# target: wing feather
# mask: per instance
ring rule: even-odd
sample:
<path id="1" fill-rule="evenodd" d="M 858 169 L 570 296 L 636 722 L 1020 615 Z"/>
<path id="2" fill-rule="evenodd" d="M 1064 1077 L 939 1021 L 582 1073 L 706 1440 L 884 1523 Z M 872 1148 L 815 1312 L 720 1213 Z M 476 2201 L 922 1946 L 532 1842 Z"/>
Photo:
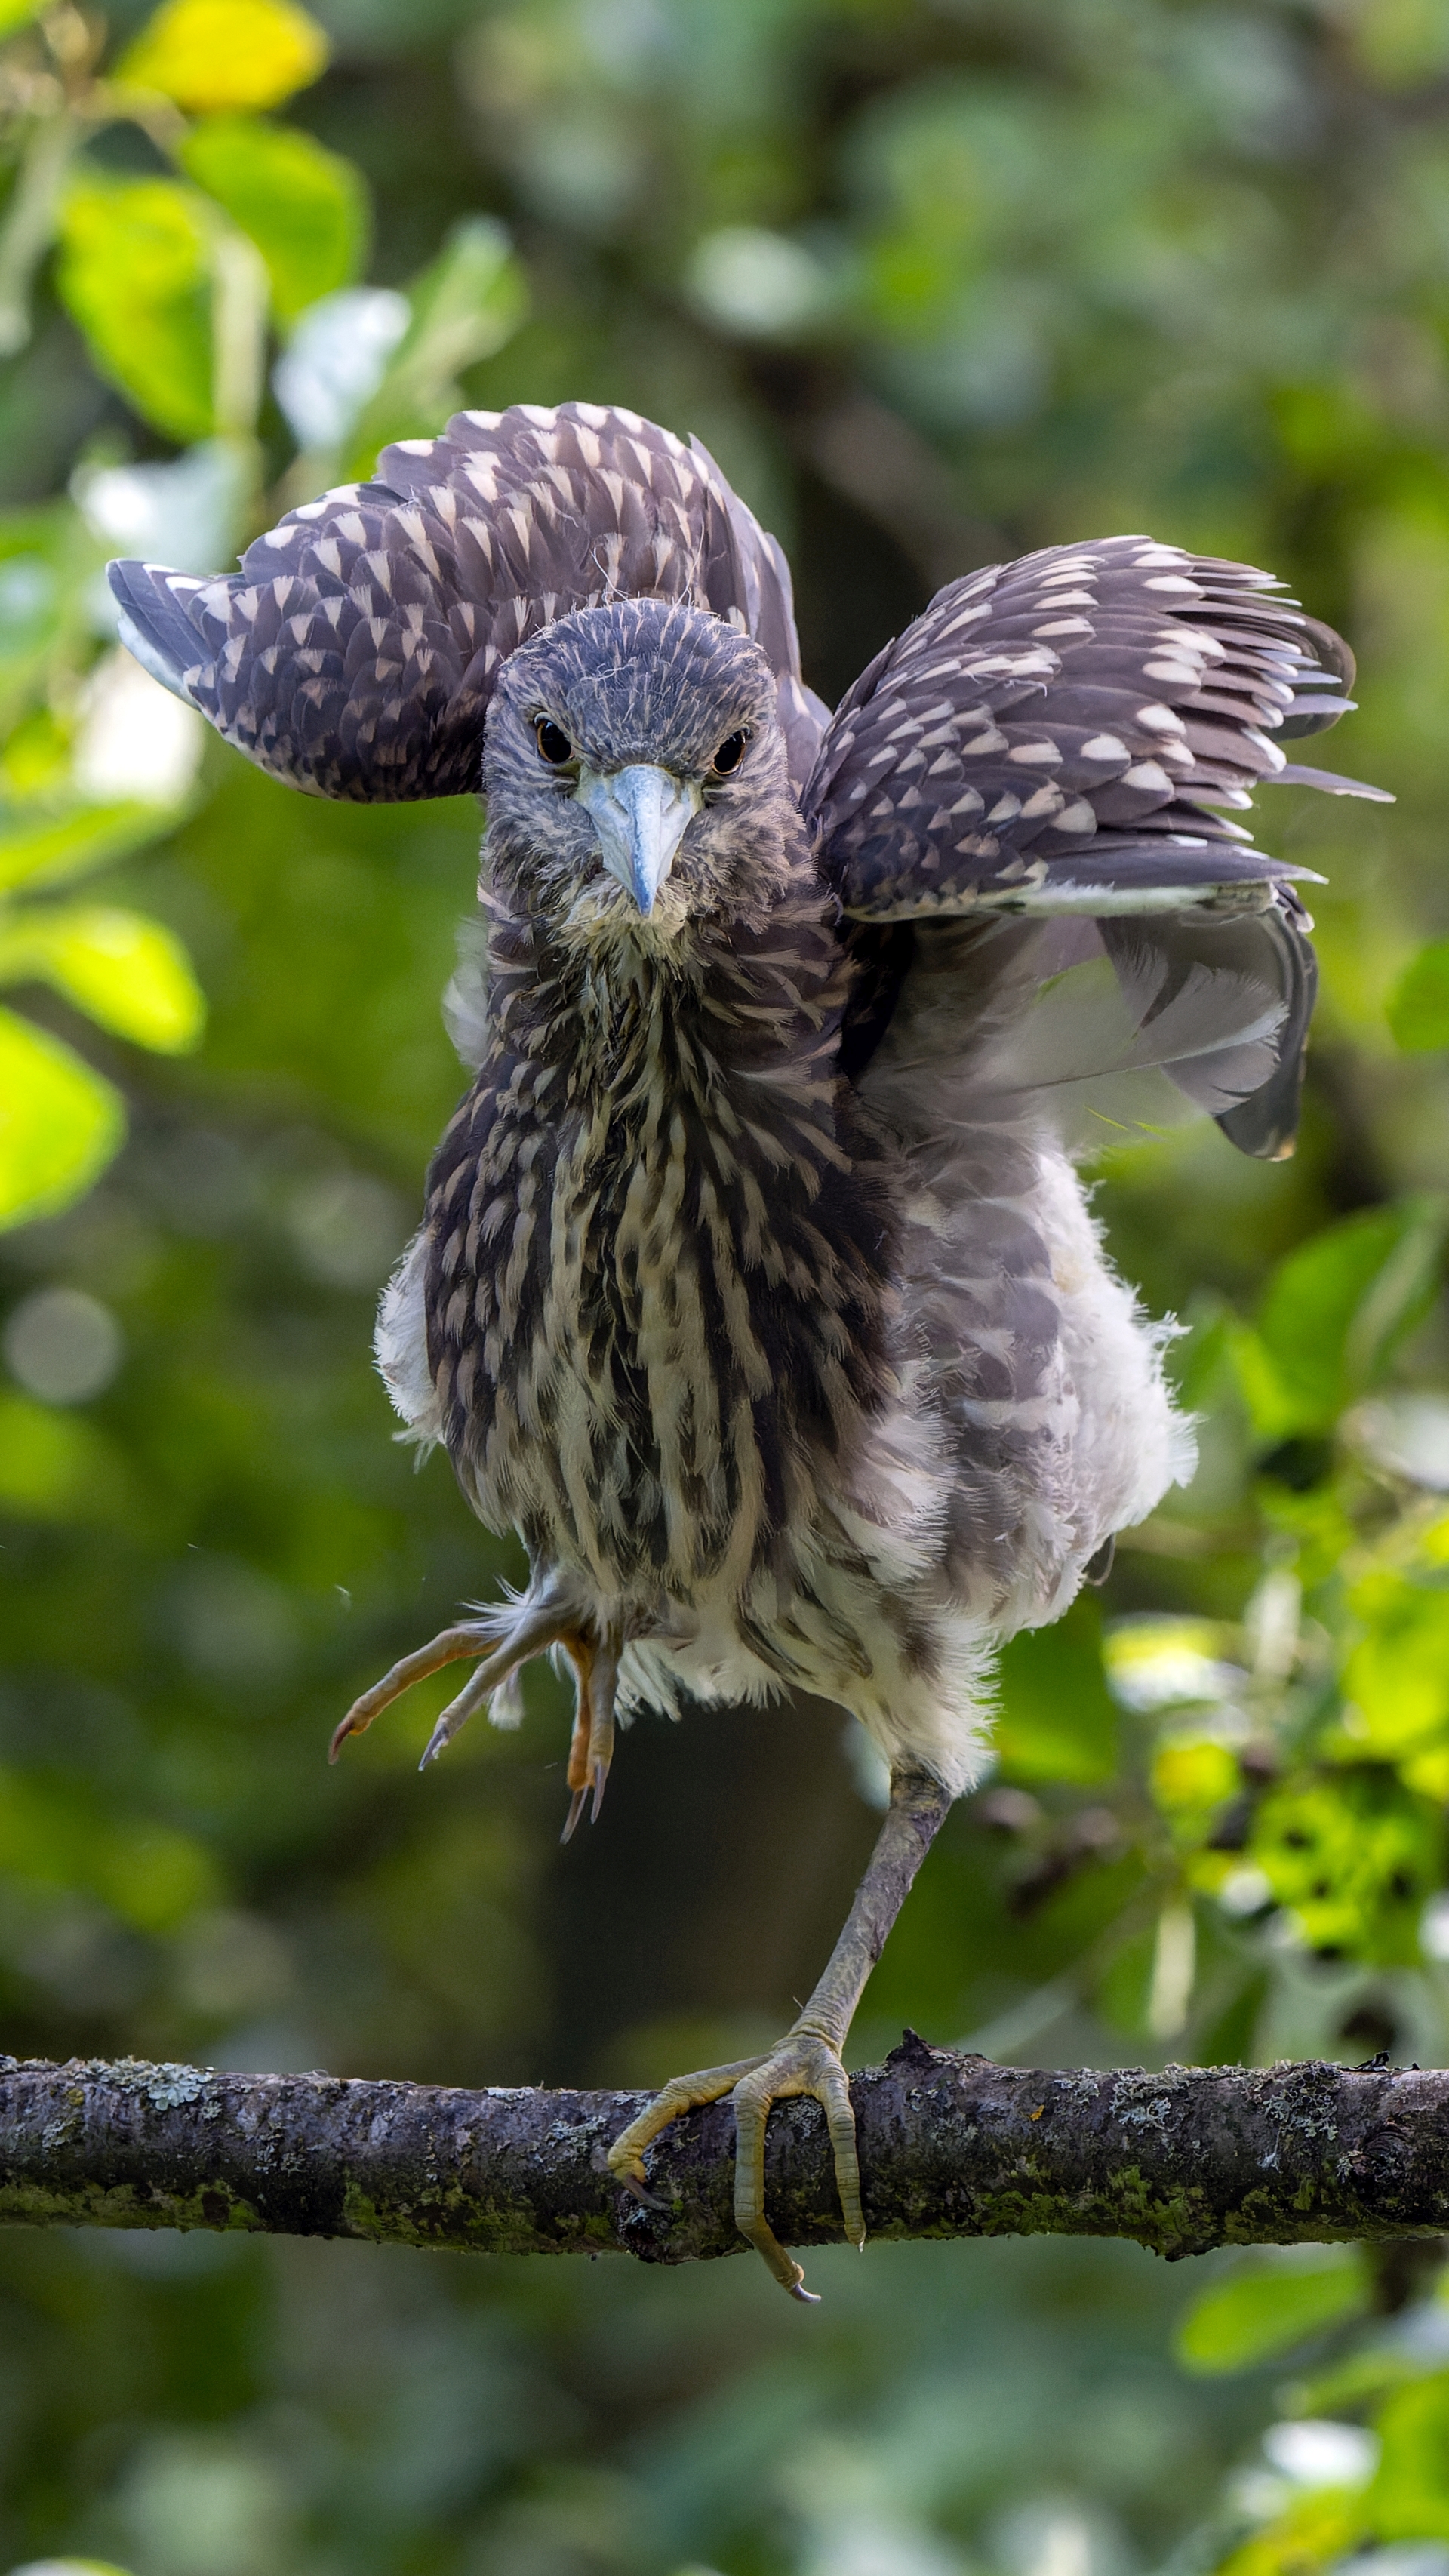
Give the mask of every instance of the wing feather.
<path id="1" fill-rule="evenodd" d="M 793 768 L 802 782 L 814 759 L 827 711 L 803 686 L 786 561 L 703 449 L 622 410 L 575 404 L 456 415 L 440 439 L 401 442 L 384 451 L 372 482 L 342 487 L 296 509 L 246 551 L 239 574 L 200 581 L 133 560 L 109 567 L 124 641 L 145 667 L 205 715 L 222 735 L 273 775 L 312 793 L 352 801 L 399 801 L 468 792 L 478 788 L 484 715 L 501 662 L 529 636 L 568 611 L 626 594 L 689 599 L 757 637 L 776 671 Z"/>
<path id="2" fill-rule="evenodd" d="M 1329 774 L 1290 766 L 1274 737 L 1320 730 L 1351 704 L 1352 658 L 1340 638 L 1307 617 L 1268 574 L 1130 537 L 1048 550 L 948 585 L 911 629 L 863 674 L 829 725 L 806 797 L 828 875 L 847 913 L 860 920 L 896 921 L 985 912 L 1100 912 L 1197 905 L 1211 889 L 1274 885 L 1301 874 L 1262 852 L 1218 808 L 1246 809 L 1254 789 L 1277 779 L 1329 787 Z M 1338 778 L 1329 792 L 1376 794 Z"/>
<path id="3" fill-rule="evenodd" d="M 1248 1153 L 1274 1157 L 1291 1150 L 1316 971 L 1293 870 L 1262 851 L 1232 814 L 1248 811 L 1256 789 L 1277 782 L 1378 799 L 1383 791 L 1287 759 L 1279 740 L 1320 732 L 1351 705 L 1354 665 L 1348 647 L 1255 569 L 1128 537 L 1048 550 L 956 581 L 862 675 L 829 725 L 806 796 L 827 879 L 855 925 L 850 938 L 865 973 L 849 1071 L 865 1081 L 896 1001 L 936 940 L 954 957 L 947 926 L 1014 915 L 1096 922 L 1097 963 L 1033 1000 L 1015 952 L 999 956 L 1001 1028 L 989 1049 L 971 1055 L 975 1078 L 1053 1094 L 1094 1074 L 1158 1065 Z M 972 1051 L 964 1015 L 934 1015 L 936 1057 L 911 1069 L 924 1121 L 949 1065 Z"/>

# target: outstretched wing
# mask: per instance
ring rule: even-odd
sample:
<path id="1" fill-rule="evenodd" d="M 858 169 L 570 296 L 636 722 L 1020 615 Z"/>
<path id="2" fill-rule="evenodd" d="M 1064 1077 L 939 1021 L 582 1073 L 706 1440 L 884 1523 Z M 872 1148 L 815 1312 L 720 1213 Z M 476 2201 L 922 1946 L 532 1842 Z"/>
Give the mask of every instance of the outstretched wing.
<path id="1" fill-rule="evenodd" d="M 1251 834 L 1221 810 L 1246 810 L 1257 786 L 1286 782 L 1377 798 L 1382 791 L 1289 761 L 1276 739 L 1321 731 L 1351 705 L 1352 655 L 1332 631 L 1308 618 L 1269 575 L 1135 536 L 1050 549 L 954 583 L 862 675 L 829 725 L 806 796 L 828 880 L 860 930 L 852 936 L 870 970 L 853 1042 L 860 1071 L 887 1025 L 909 967 L 910 939 L 947 922 L 1086 916 L 1100 925 L 1087 943 L 1111 961 L 1127 1016 L 1114 1063 L 1159 1064 L 1249 1153 L 1277 1155 L 1290 1147 L 1316 972 L 1291 868 L 1255 847 Z M 1062 1058 L 1088 1072 L 1071 1045 Z"/>
<path id="2" fill-rule="evenodd" d="M 756 637 L 775 669 L 793 766 L 803 782 L 815 755 L 827 710 L 802 687 L 787 563 L 703 449 L 622 410 L 575 404 L 456 415 L 440 439 L 402 442 L 383 451 L 375 478 L 300 506 L 246 551 L 239 574 L 200 580 L 132 560 L 109 567 L 125 644 L 151 673 L 198 708 L 225 738 L 278 778 L 316 794 L 361 802 L 415 800 L 478 789 L 484 715 L 502 661 L 534 632 L 573 609 L 627 595 L 686 598 Z"/>
<path id="3" fill-rule="evenodd" d="M 1349 706 L 1354 663 L 1342 640 L 1304 615 L 1269 575 L 1132 537 L 1050 549 L 950 584 L 859 679 L 830 723 L 807 794 L 829 877 L 849 915 L 879 922 L 976 911 L 1100 913 L 1174 908 L 1217 886 L 1282 880 L 1297 873 L 1253 848 L 1251 836 L 1211 807 L 1246 808 L 1253 788 L 1275 779 L 1373 796 L 1379 791 L 1289 764 L 1271 735 L 1316 732 Z"/>

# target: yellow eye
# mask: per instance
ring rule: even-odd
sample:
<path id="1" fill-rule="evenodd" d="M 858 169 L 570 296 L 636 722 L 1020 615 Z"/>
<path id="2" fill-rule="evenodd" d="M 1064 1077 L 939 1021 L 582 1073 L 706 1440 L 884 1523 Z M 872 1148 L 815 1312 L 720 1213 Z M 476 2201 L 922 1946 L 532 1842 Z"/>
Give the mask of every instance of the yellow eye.
<path id="1" fill-rule="evenodd" d="M 540 715 L 535 720 L 535 736 L 540 757 L 551 766 L 558 767 L 570 762 L 574 756 L 573 748 L 566 735 L 559 726 L 546 716 Z"/>
<path id="2" fill-rule="evenodd" d="M 750 737 L 748 729 L 740 729 L 725 739 L 715 753 L 712 766 L 714 774 L 722 776 L 730 774 L 738 767 Z"/>

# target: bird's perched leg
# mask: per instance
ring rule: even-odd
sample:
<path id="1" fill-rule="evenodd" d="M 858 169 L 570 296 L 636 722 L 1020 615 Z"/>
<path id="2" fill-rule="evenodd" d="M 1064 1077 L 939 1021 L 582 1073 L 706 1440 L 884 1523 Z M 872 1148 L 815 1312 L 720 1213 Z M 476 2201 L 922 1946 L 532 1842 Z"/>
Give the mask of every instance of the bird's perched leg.
<path id="1" fill-rule="evenodd" d="M 617 2178 L 638 2196 L 646 2196 L 643 2151 L 682 2112 L 733 2092 L 736 2117 L 735 2217 L 737 2225 L 764 2258 L 775 2278 L 795 2297 L 809 2302 L 801 2268 L 777 2241 L 764 2213 L 765 2136 L 772 2102 L 802 2093 L 820 2101 L 826 2114 L 846 2235 L 859 2248 L 865 2240 L 853 2115 L 841 2053 L 855 2010 L 914 1877 L 952 1801 L 942 1785 L 920 1771 L 899 1769 L 892 1772 L 890 1803 L 876 1846 L 830 1960 L 798 2021 L 766 2055 L 675 2078 L 616 2140 L 607 2159 Z"/>

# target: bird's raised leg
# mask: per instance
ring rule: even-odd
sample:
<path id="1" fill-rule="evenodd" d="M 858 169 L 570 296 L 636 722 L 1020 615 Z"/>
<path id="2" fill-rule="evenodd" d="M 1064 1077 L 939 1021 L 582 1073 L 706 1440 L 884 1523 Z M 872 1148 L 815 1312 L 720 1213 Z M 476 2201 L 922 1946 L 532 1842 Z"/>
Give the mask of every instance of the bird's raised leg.
<path id="1" fill-rule="evenodd" d="M 560 1839 L 566 1843 L 570 1840 L 580 1817 L 587 1793 L 589 1772 L 588 1755 L 591 1726 L 589 1687 L 593 1658 L 592 1641 L 580 1640 L 582 1651 L 571 1653 L 575 1691 L 575 1710 L 566 1775 L 570 1804 Z"/>
<path id="2" fill-rule="evenodd" d="M 576 1707 L 567 1774 L 571 1801 L 561 1838 L 567 1844 L 575 1830 L 587 1796 L 592 1789 L 591 1821 L 597 1821 L 612 1758 L 615 1729 L 614 1704 L 621 1641 L 617 1632 L 610 1630 L 600 1645 L 586 1639 L 569 1648 L 575 1669 Z"/>
<path id="3" fill-rule="evenodd" d="M 450 1662 L 472 1656 L 483 1657 L 471 1679 L 440 1716 L 422 1758 L 422 1768 L 434 1760 L 459 1729 L 509 1676 L 534 1656 L 554 1645 L 563 1645 L 578 1662 L 595 1649 L 566 1613 L 562 1590 L 552 1587 L 523 1609 L 509 1632 L 500 1637 L 497 1615 L 457 1623 L 399 1662 L 355 1702 L 333 1733 L 328 1756 L 334 1763 L 348 1737 L 365 1732 L 381 1712 L 412 1686 Z"/>
<path id="4" fill-rule="evenodd" d="M 889 1805 L 876 1846 L 831 1959 L 798 2020 L 776 2046 L 764 2055 L 674 2079 L 616 2140 L 607 2159 L 617 2178 L 638 2196 L 644 2196 L 643 2149 L 684 2111 L 733 2092 L 736 2118 L 735 2217 L 740 2230 L 759 2251 L 782 2288 L 808 2302 L 801 2268 L 775 2238 L 764 2212 L 765 2129 L 772 2102 L 794 2095 L 811 2095 L 825 2108 L 846 2235 L 859 2248 L 865 2239 L 853 2114 L 840 2053 L 862 1992 L 928 1848 L 952 1801 L 940 1784 L 917 1770 L 894 1770 Z"/>

